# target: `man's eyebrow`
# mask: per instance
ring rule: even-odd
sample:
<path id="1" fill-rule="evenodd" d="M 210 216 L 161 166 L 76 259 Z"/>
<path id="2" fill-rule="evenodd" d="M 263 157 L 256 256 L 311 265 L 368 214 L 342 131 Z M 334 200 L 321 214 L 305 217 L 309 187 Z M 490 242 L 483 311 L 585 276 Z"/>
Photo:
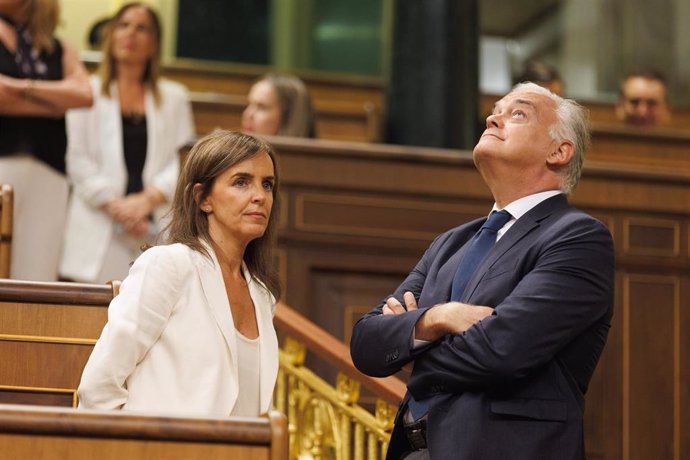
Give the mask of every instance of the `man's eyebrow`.
<path id="1" fill-rule="evenodd" d="M 535 110 L 537 109 L 536 104 L 532 101 L 528 99 L 515 99 L 505 104 L 501 104 L 501 101 L 496 102 L 493 107 L 492 113 L 495 113 L 499 105 L 504 105 L 509 106 L 513 104 L 526 105 L 530 107 Z"/>
<path id="2" fill-rule="evenodd" d="M 523 105 L 527 105 L 535 109 L 536 109 L 536 104 L 530 100 L 526 99 L 516 99 L 513 101 L 517 104 Z"/>

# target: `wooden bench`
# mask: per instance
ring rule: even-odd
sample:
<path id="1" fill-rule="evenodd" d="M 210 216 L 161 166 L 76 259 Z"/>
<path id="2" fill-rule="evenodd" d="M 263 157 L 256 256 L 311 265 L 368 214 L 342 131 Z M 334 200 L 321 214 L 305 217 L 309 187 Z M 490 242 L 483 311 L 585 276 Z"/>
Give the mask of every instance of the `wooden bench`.
<path id="1" fill-rule="evenodd" d="M 13 221 L 14 205 L 13 186 L 6 184 L 0 185 L 0 278 L 9 278 L 10 274 L 12 238 L 13 230 Z"/>
<path id="2" fill-rule="evenodd" d="M 76 283 L 36 282 L 0 279 L 0 403 L 48 405 L 54 406 L 77 407 L 76 390 L 84 367 L 107 319 L 107 307 L 117 286 L 80 284 Z"/>
<path id="3" fill-rule="evenodd" d="M 88 460 L 96 458 L 100 460 L 208 459 L 214 458 L 265 460 L 286 460 L 288 456 L 288 433 L 286 417 L 277 412 L 271 412 L 265 417 L 221 418 L 199 417 L 195 418 L 127 413 L 112 411 L 94 411 L 30 406 L 0 405 L 0 451 L 3 459 L 12 460 L 26 459 L 39 460 Z"/>

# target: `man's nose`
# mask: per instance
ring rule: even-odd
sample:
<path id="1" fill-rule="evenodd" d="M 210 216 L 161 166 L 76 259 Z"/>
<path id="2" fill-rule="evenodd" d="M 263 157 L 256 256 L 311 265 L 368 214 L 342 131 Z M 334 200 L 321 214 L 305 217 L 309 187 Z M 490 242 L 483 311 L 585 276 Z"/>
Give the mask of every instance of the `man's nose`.
<path id="1" fill-rule="evenodd" d="M 487 128 L 494 127 L 500 127 L 500 119 L 499 115 L 491 113 L 487 118 L 486 121 L 486 126 Z"/>

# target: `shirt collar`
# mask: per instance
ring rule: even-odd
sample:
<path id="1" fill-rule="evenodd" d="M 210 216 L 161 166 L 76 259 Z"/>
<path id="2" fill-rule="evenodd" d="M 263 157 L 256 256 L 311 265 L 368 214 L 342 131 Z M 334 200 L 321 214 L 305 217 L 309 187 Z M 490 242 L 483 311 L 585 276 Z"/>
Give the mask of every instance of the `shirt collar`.
<path id="1" fill-rule="evenodd" d="M 517 220 L 533 208 L 547 199 L 563 193 L 561 190 L 551 190 L 549 191 L 541 192 L 526 196 L 512 202 L 503 208 L 510 213 L 513 219 Z M 500 210 L 495 202 L 491 211 L 498 211 Z"/>

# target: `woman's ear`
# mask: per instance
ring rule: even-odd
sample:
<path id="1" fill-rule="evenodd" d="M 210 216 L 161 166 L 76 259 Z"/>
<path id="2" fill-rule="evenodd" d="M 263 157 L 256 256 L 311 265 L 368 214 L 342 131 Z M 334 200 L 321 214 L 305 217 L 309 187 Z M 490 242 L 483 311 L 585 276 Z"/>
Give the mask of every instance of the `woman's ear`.
<path id="1" fill-rule="evenodd" d="M 193 185 L 192 193 L 193 193 L 194 200 L 199 207 L 202 211 L 208 213 L 212 211 L 211 205 L 208 202 L 208 198 L 205 198 L 202 202 L 201 198 L 203 190 L 202 184 L 198 183 Z"/>

